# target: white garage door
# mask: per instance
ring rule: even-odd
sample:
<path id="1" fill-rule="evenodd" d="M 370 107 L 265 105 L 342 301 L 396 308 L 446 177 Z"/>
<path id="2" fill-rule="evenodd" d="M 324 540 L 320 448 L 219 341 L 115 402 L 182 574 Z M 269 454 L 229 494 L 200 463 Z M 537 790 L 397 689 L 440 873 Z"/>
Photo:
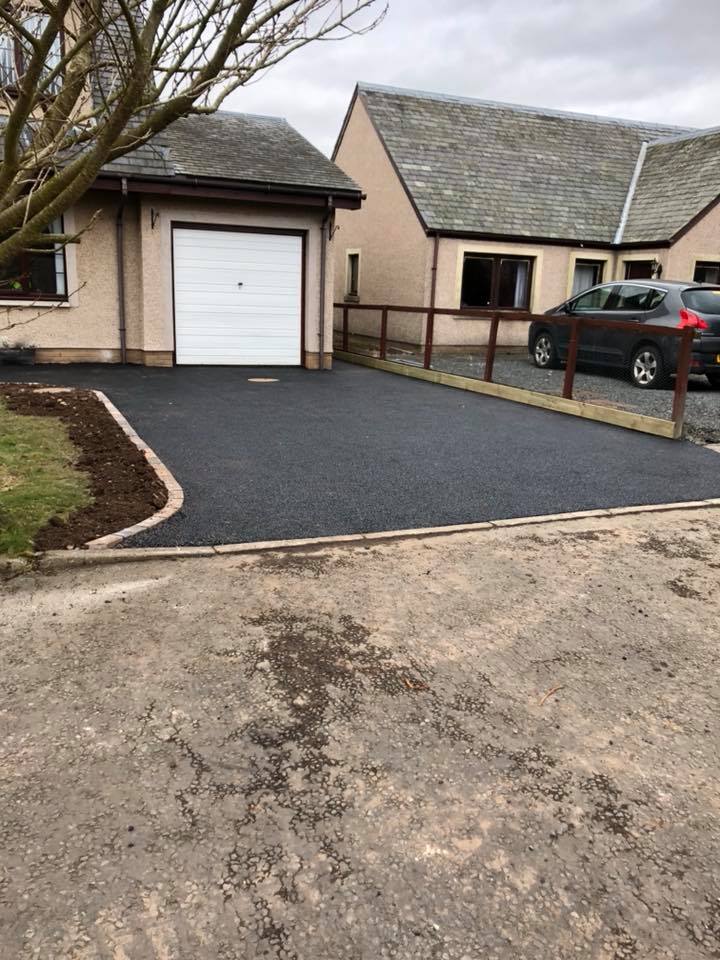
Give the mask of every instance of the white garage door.
<path id="1" fill-rule="evenodd" d="M 233 231 L 174 228 L 173 235 L 174 291 L 176 358 L 178 364 L 300 365 L 302 271 L 302 240 L 301 236 Z"/>

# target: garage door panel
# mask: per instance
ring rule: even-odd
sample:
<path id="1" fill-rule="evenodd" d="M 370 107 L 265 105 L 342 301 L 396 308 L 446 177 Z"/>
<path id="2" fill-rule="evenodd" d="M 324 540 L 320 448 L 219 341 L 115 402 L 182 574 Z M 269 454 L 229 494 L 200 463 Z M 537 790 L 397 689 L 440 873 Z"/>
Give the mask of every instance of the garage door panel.
<path id="1" fill-rule="evenodd" d="M 249 334 L 240 339 L 223 338 L 221 346 L 209 346 L 209 338 L 203 337 L 187 337 L 186 350 L 194 354 L 200 352 L 220 355 L 226 353 L 240 354 L 246 346 L 248 355 L 259 352 L 264 343 L 267 351 L 277 351 L 282 350 L 283 355 L 289 354 L 294 356 L 295 350 L 294 338 L 277 336 L 269 339 L 261 334 Z"/>
<path id="2" fill-rule="evenodd" d="M 245 328 L 241 334 L 235 333 L 226 326 L 216 326 L 211 328 L 206 332 L 198 333 L 191 325 L 179 330 L 185 345 L 207 343 L 209 348 L 221 350 L 225 344 L 241 344 L 245 339 L 249 342 L 253 339 L 262 339 L 273 340 L 282 339 L 295 344 L 294 333 L 268 332 L 266 327 L 256 325 Z"/>
<path id="3" fill-rule="evenodd" d="M 229 250 L 234 249 L 238 256 L 246 262 L 259 262 L 262 257 L 272 253 L 273 258 L 283 258 L 293 263 L 296 251 L 295 237 L 290 238 L 291 243 L 283 243 L 281 238 L 274 237 L 268 244 L 257 239 L 259 235 L 243 234 L 243 236 L 252 238 L 252 248 L 239 249 L 230 247 L 223 239 L 216 242 L 204 242 L 201 250 L 197 250 L 197 244 L 192 241 L 185 244 L 175 244 L 176 254 L 181 258 L 186 257 L 194 260 L 197 255 L 207 261 L 216 255 L 220 260 L 229 258 Z M 221 233 L 221 237 L 227 237 L 228 233 Z M 203 231 L 194 231 L 200 233 Z"/>
<path id="4" fill-rule="evenodd" d="M 243 298 L 238 297 L 236 289 L 227 290 L 220 287 L 205 287 L 197 291 L 191 287 L 178 287 L 177 290 L 182 294 L 181 309 L 187 305 L 204 304 L 210 297 L 219 306 L 225 305 L 232 310 L 242 309 L 247 310 L 252 304 L 255 299 L 259 306 L 268 307 L 281 302 L 288 305 L 293 309 L 297 304 L 297 288 L 287 287 L 264 287 L 259 290 L 253 287 L 248 290 L 243 289 Z"/>
<path id="5" fill-rule="evenodd" d="M 177 228 L 173 237 L 176 349 L 176 362 L 199 364 L 275 364 L 296 365 L 300 363 L 302 272 L 302 239 L 298 236 Z"/>
<path id="6" fill-rule="evenodd" d="M 201 262 L 210 266 L 231 263 L 238 263 L 249 267 L 256 266 L 263 269 L 266 267 L 277 268 L 281 266 L 294 267 L 296 263 L 296 250 L 284 251 L 270 248 L 261 250 L 245 251 L 234 251 L 228 247 L 220 247 L 212 249 L 204 248 L 200 251 L 194 252 L 190 249 L 183 251 L 176 251 L 178 260 L 191 264 Z"/>
<path id="7" fill-rule="evenodd" d="M 192 363 L 197 364 L 225 366 L 234 365 L 269 365 L 267 359 L 267 346 L 252 347 L 244 343 L 241 349 L 224 348 L 220 351 L 209 352 L 202 343 L 194 350 Z M 275 359 L 272 365 L 295 365 L 294 350 L 290 347 L 282 348 L 282 344 L 274 345 L 273 355 Z"/>
<path id="8" fill-rule="evenodd" d="M 195 265 L 202 266 L 209 275 L 216 274 L 220 275 L 229 268 L 250 270 L 273 274 L 278 273 L 294 272 L 299 275 L 300 271 L 294 261 L 286 261 L 275 258 L 274 252 L 270 251 L 256 260 L 247 260 L 240 257 L 225 256 L 221 257 L 212 257 L 182 258 L 179 262 L 184 268 L 192 270 Z"/>
<path id="9" fill-rule="evenodd" d="M 204 312 L 204 322 L 210 323 L 214 317 L 237 318 L 239 312 L 232 305 L 228 305 L 223 299 L 209 294 L 201 297 L 194 297 L 190 300 L 176 312 L 176 322 L 178 317 L 197 318 L 199 310 Z M 293 319 L 297 318 L 293 303 L 289 301 L 285 304 L 279 304 L 276 296 L 269 301 L 257 296 L 250 299 L 243 312 L 243 322 L 274 316 L 288 316 Z"/>

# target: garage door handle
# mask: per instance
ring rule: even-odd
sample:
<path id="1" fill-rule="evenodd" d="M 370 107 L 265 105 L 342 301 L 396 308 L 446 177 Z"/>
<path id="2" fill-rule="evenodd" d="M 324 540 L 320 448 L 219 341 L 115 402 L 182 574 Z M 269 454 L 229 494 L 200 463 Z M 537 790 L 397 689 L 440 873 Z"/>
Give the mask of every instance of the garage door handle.
<path id="1" fill-rule="evenodd" d="M 243 286 L 243 282 L 238 282 L 238 288 L 241 288 Z"/>

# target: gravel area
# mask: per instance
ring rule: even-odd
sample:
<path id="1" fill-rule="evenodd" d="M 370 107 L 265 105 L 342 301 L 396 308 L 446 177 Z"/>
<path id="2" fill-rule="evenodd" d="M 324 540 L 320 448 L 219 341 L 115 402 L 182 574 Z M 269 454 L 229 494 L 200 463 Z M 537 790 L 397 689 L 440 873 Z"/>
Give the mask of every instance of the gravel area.
<path id="1" fill-rule="evenodd" d="M 585 367 L 576 372 L 574 398 L 610 405 L 658 418 L 670 418 L 673 399 L 673 389 L 642 391 L 628 382 L 623 373 Z M 686 430 L 688 439 L 701 444 L 720 442 L 720 391 L 712 390 L 704 376 L 691 376 L 686 406 Z M 547 393 L 560 394 L 565 370 L 540 370 L 524 355 L 496 357 L 493 377 L 495 381 Z M 455 355 L 446 354 L 436 355 L 433 361 L 433 368 L 468 376 L 482 376 L 485 357 L 478 353 L 463 353 Z"/>

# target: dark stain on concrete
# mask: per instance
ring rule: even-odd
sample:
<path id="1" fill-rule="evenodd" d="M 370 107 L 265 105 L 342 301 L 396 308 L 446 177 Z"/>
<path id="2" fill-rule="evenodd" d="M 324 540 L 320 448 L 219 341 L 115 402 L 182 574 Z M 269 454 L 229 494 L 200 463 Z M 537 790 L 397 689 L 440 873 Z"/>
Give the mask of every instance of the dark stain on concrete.
<path id="1" fill-rule="evenodd" d="M 256 560 L 255 566 L 261 571 L 272 574 L 298 576 L 309 576 L 317 579 L 335 568 L 346 566 L 350 560 L 340 555 L 332 556 L 328 554 L 299 552 L 261 554 Z"/>
<path id="2" fill-rule="evenodd" d="M 709 552 L 687 537 L 675 536 L 672 540 L 653 534 L 648 536 L 638 544 L 641 549 L 656 553 L 668 559 L 685 559 L 703 561 L 711 559 Z"/>
<path id="3" fill-rule="evenodd" d="M 617 532 L 609 527 L 595 530 L 568 530 L 542 534 L 535 533 L 517 538 L 521 542 L 542 545 L 559 545 L 571 543 L 598 542 L 617 536 Z"/>
<path id="4" fill-rule="evenodd" d="M 611 778 L 604 774 L 596 773 L 580 782 L 580 789 L 590 796 L 593 806 L 592 819 L 609 832 L 629 838 L 634 817 L 629 803 L 622 800 L 621 793 Z"/>
<path id="5" fill-rule="evenodd" d="M 679 579 L 675 579 L 673 580 L 667 581 L 667 586 L 677 595 L 683 598 L 701 600 L 705 599 L 701 593 Z"/>
<path id="6" fill-rule="evenodd" d="M 298 896 L 287 865 L 290 859 L 283 847 L 256 847 L 244 828 L 255 821 L 260 807 L 267 797 L 287 815 L 293 835 L 305 837 L 329 863 L 330 879 L 340 883 L 353 872 L 351 860 L 342 848 L 344 839 L 341 829 L 329 827 L 333 821 L 339 823 L 349 801 L 349 788 L 338 763 L 328 752 L 330 723 L 340 714 L 346 720 L 358 715 L 365 694 L 381 694 L 392 697 L 412 695 L 405 679 L 421 674 L 417 663 L 396 663 L 383 650 L 371 643 L 368 628 L 344 614 L 335 621 L 329 618 L 300 618 L 274 608 L 245 622 L 263 629 L 269 641 L 250 650 L 245 670 L 268 674 L 283 707 L 282 716 L 270 715 L 253 719 L 233 734 L 233 739 L 246 740 L 257 748 L 251 775 L 240 787 L 247 809 L 237 822 L 238 841 L 226 856 L 220 884 L 226 902 L 239 892 L 257 890 L 271 875 L 280 886 L 279 898 L 293 903 Z M 296 954 L 287 950 L 289 934 L 273 915 L 267 900 L 257 900 L 255 915 L 259 917 L 256 935 L 280 957 L 294 960 Z M 371 781 L 379 775 L 376 768 L 366 769 Z"/>

